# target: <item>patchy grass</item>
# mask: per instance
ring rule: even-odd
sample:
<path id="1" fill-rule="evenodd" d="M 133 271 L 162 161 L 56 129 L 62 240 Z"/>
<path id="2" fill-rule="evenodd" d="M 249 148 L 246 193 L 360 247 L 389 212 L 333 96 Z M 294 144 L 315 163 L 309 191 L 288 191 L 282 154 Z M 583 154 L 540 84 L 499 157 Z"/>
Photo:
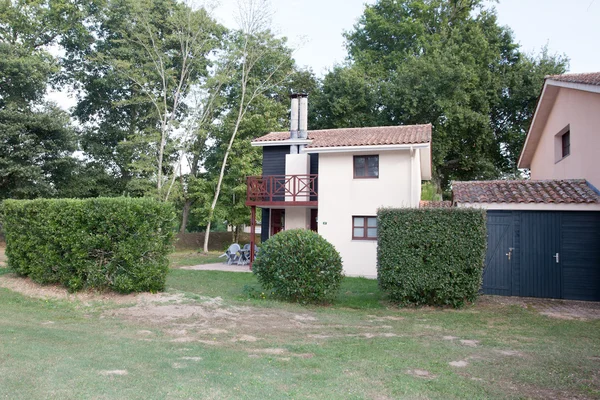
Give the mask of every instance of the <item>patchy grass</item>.
<path id="1" fill-rule="evenodd" d="M 212 251 L 207 254 L 202 253 L 197 251 L 189 250 L 175 252 L 169 255 L 169 258 L 171 267 L 176 268 L 186 266 L 191 266 L 205 264 L 218 263 L 223 262 L 224 258 L 218 258 L 224 252 L 218 252 Z"/>
<path id="2" fill-rule="evenodd" d="M 542 316 L 534 309 L 484 299 L 477 305 L 460 310 L 440 309 L 399 309 L 389 306 L 378 293 L 375 280 L 347 278 L 337 302 L 333 307 L 306 307 L 247 297 L 248 288 L 260 290 L 252 274 L 211 271 L 172 270 L 168 280 L 169 293 L 161 295 L 143 295 L 131 304 L 91 301 L 33 299 L 0 287 L 0 397 L 40 399 L 51 397 L 69 399 L 92 398 L 164 398 L 251 399 L 255 398 L 340 399 L 445 399 L 600 398 L 600 321 L 560 320 Z"/>

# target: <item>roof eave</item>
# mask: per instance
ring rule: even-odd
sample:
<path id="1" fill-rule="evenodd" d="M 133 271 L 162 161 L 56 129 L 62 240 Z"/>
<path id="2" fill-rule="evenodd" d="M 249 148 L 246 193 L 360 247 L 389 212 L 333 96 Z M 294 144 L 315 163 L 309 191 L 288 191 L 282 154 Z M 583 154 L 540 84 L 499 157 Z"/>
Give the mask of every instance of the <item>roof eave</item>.
<path id="1" fill-rule="evenodd" d="M 398 150 L 425 149 L 430 147 L 430 142 L 425 143 L 404 144 L 384 145 L 371 145 L 349 146 L 316 147 L 312 148 L 309 147 L 302 149 L 302 153 L 332 153 L 355 152 L 389 151 Z"/>

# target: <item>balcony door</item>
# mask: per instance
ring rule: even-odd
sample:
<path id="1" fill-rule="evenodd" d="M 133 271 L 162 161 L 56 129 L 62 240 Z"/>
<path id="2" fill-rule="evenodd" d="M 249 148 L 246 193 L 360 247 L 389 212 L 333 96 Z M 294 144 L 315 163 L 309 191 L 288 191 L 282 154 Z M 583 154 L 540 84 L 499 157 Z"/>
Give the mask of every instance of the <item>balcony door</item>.
<path id="1" fill-rule="evenodd" d="M 270 235 L 272 236 L 278 233 L 284 229 L 285 225 L 285 209 L 271 209 L 270 228 Z"/>

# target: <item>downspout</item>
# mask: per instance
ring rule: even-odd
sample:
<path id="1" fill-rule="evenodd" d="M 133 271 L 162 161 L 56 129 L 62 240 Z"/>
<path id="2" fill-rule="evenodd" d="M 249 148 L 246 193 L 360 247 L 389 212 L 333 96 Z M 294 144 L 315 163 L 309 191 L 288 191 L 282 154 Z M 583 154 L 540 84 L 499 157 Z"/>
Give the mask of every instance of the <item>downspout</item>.
<path id="1" fill-rule="evenodd" d="M 413 177 L 414 179 L 413 166 L 414 160 L 415 150 L 411 144 L 410 149 L 410 183 L 409 188 L 410 186 L 409 195 L 409 202 L 412 208 L 413 196 Z"/>

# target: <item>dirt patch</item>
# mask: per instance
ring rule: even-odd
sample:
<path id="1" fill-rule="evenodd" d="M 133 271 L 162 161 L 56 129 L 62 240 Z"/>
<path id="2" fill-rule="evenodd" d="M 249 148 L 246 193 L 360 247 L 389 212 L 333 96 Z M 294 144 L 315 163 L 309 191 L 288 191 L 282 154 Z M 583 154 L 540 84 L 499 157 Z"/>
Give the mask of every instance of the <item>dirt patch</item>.
<path id="1" fill-rule="evenodd" d="M 69 293 L 64 287 L 57 285 L 40 285 L 25 277 L 20 277 L 14 274 L 5 274 L 0 277 L 0 286 L 30 297 L 42 299 L 57 299 L 76 300 L 84 302 L 103 302 L 108 301 L 120 304 L 136 303 L 140 298 L 149 296 L 160 297 L 161 294 L 154 295 L 148 294 L 139 294 L 125 295 L 109 292 L 103 292 L 87 291 L 75 293 Z"/>
<path id="2" fill-rule="evenodd" d="M 471 347 L 477 347 L 479 343 L 479 341 L 477 340 L 460 340 L 460 343 L 466 346 Z"/>
<path id="3" fill-rule="evenodd" d="M 413 369 L 411 370 L 407 370 L 406 373 L 412 376 L 424 379 L 433 379 L 437 377 L 428 371 L 419 369 Z"/>
<path id="4" fill-rule="evenodd" d="M 5 253 L 5 247 L 4 243 L 0 243 L 0 267 L 6 267 L 7 265 L 7 259 Z"/>
<path id="5" fill-rule="evenodd" d="M 108 376 L 119 376 L 128 375 L 128 371 L 126 370 L 105 370 L 103 371 L 99 371 L 100 376 L 101 375 Z"/>
<path id="6" fill-rule="evenodd" d="M 536 311 L 545 316 L 552 318 L 567 320 L 596 320 L 600 319 L 600 303 L 583 301 L 552 299 L 529 298 L 523 297 L 510 297 L 485 295 L 480 297 L 477 302 L 477 307 L 483 307 L 487 308 L 494 307 L 515 306 L 530 310 Z"/>
<path id="7" fill-rule="evenodd" d="M 455 361 L 449 362 L 450 365 L 454 367 L 458 367 L 463 368 L 461 367 L 465 367 L 469 364 L 466 361 L 462 360 L 458 361 Z"/>

